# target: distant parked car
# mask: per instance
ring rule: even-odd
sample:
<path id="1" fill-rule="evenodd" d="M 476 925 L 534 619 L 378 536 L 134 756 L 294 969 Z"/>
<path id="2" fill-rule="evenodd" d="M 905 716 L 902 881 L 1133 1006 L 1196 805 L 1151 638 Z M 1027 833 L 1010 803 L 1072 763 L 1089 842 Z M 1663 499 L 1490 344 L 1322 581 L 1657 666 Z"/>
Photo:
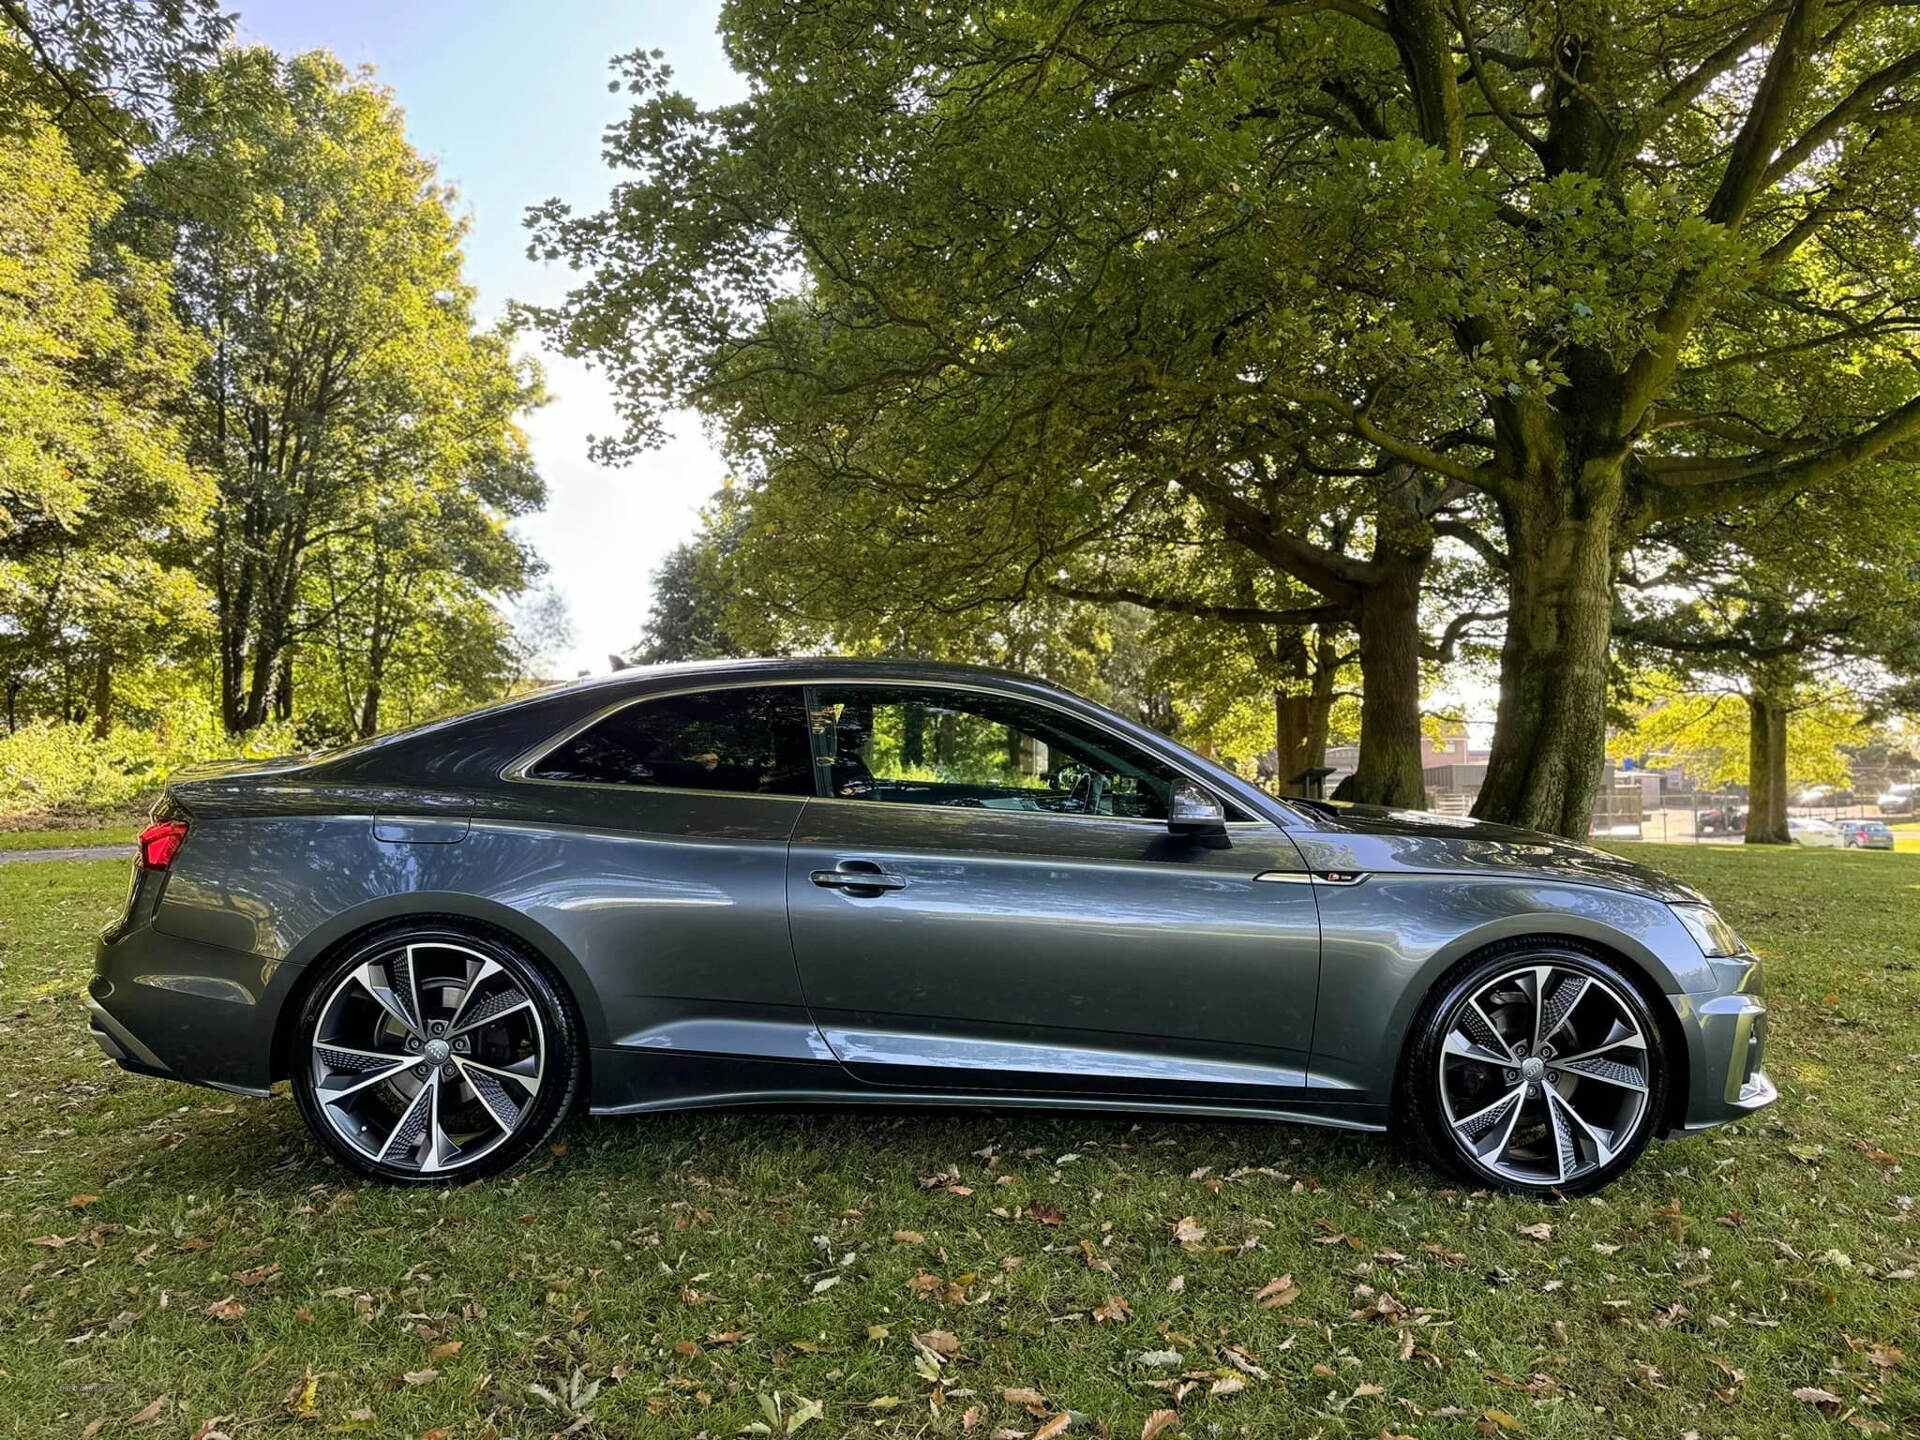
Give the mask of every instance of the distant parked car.
<path id="1" fill-rule="evenodd" d="M 1805 807 L 1835 807 L 1853 803 L 1855 798 L 1849 789 L 1822 784 L 1808 787 L 1795 796 L 1794 803 Z"/>
<path id="2" fill-rule="evenodd" d="M 1833 823 L 1822 819 L 1806 817 L 1790 817 L 1788 824 L 1791 839 L 1796 844 L 1812 847 L 1839 847 L 1842 843 L 1840 831 Z"/>
<path id="3" fill-rule="evenodd" d="M 1878 807 L 1883 815 L 1896 815 L 1909 816 L 1920 812 L 1920 784 L 1908 782 L 1890 785 L 1886 791 L 1878 797 Z"/>
<path id="4" fill-rule="evenodd" d="M 1844 848 L 1892 850 L 1895 843 L 1892 831 L 1879 820 L 1845 820 L 1836 822 L 1834 827 L 1839 835 Z"/>
<path id="5" fill-rule="evenodd" d="M 1742 833 L 1745 829 L 1748 811 L 1743 807 L 1726 806 L 1706 809 L 1699 812 L 1697 818 L 1697 831 L 1701 834 L 1730 833 Z"/>

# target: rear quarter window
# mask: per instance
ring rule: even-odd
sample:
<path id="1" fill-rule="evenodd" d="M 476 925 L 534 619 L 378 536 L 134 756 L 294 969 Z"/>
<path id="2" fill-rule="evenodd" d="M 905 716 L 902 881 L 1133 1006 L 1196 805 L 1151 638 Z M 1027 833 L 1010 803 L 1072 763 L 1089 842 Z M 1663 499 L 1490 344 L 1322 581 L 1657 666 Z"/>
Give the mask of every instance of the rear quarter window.
<path id="1" fill-rule="evenodd" d="M 806 796 L 813 794 L 812 765 L 803 697 L 799 687 L 744 687 L 639 700 L 590 724 L 524 769 L 526 777 L 559 782 L 740 793 Z"/>

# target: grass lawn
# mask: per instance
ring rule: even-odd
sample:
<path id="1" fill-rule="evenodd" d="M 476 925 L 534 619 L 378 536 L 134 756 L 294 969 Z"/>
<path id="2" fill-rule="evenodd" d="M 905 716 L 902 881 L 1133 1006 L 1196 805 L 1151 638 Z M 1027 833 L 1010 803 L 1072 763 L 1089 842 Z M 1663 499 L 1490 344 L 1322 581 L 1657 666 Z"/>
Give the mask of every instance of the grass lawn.
<path id="1" fill-rule="evenodd" d="M 1153 1411 L 1177 1411 L 1166 1436 L 1741 1436 L 1920 1432 L 1920 1205 L 1920 1016 L 1920 855 L 1624 846 L 1704 887 L 1769 960 L 1778 1108 L 1740 1128 L 1662 1144 L 1602 1196 L 1558 1206 L 1463 1192 L 1376 1139 L 1268 1125 L 970 1113 L 757 1113 L 573 1123 L 535 1171 L 505 1182 L 430 1193 L 368 1189 L 327 1166 L 305 1139 L 289 1099 L 248 1100 L 122 1075 L 86 1041 L 81 996 L 91 937 L 125 889 L 121 861 L 0 867 L 0 1433 L 24 1436 L 496 1435 L 733 1436 L 752 1425 L 813 1436 L 1141 1435 Z"/>

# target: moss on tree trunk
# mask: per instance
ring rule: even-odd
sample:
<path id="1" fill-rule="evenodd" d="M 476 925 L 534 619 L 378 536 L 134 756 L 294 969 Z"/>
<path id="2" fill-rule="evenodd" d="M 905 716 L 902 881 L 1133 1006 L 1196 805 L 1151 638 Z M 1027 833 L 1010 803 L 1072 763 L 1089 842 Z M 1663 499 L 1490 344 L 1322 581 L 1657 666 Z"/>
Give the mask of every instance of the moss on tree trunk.
<path id="1" fill-rule="evenodd" d="M 1787 734 L 1788 712 L 1785 701 L 1763 684 L 1756 684 L 1748 697 L 1749 712 L 1749 801 L 1744 843 L 1756 845 L 1784 845 L 1792 842 L 1787 820 Z"/>
<path id="2" fill-rule="evenodd" d="M 1508 508 L 1506 528 L 1509 560 L 1509 616 L 1501 667 L 1501 697 L 1487 775 L 1474 809 L 1475 817 L 1579 838 L 1589 832 L 1602 771 L 1606 728 L 1605 703 L 1611 619 L 1611 588 L 1618 488 L 1578 497 L 1582 502 Z"/>

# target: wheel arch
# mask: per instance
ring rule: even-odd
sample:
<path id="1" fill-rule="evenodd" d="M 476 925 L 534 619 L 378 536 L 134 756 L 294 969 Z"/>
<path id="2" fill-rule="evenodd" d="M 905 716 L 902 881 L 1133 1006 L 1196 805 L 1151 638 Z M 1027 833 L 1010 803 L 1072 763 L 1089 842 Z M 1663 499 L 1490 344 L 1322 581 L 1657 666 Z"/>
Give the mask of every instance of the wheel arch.
<path id="1" fill-rule="evenodd" d="M 1421 988 L 1396 1037 L 1391 1119 L 1397 1123 L 1409 1113 L 1407 1090 L 1410 1080 L 1408 1068 L 1421 1025 L 1458 976 L 1498 952 L 1520 952 L 1532 946 L 1555 947 L 1593 956 L 1617 969 L 1632 985 L 1649 1010 L 1660 1033 L 1664 1057 L 1670 1066 L 1664 1114 L 1659 1117 L 1655 1134 L 1664 1135 L 1682 1123 L 1690 1090 L 1691 1055 L 1679 1016 L 1651 970 L 1624 947 L 1590 935 L 1562 929 L 1541 928 L 1482 940 L 1438 965 Z"/>
<path id="2" fill-rule="evenodd" d="M 299 978 L 289 992 L 276 1019 L 271 1051 L 271 1079 L 286 1079 L 290 1073 L 292 1040 L 299 1016 L 332 958 L 361 944 L 372 933 L 401 923 L 438 924 L 503 940 L 542 964 L 550 973 L 561 996 L 572 1005 L 585 1042 L 580 1060 L 583 1068 L 582 1094 L 591 1094 L 591 1059 L 593 1050 L 605 1043 L 605 1020 L 581 964 L 553 933 L 517 910 L 475 896 L 418 892 L 381 898 L 341 914 L 304 938 L 286 960 L 300 967 Z"/>

